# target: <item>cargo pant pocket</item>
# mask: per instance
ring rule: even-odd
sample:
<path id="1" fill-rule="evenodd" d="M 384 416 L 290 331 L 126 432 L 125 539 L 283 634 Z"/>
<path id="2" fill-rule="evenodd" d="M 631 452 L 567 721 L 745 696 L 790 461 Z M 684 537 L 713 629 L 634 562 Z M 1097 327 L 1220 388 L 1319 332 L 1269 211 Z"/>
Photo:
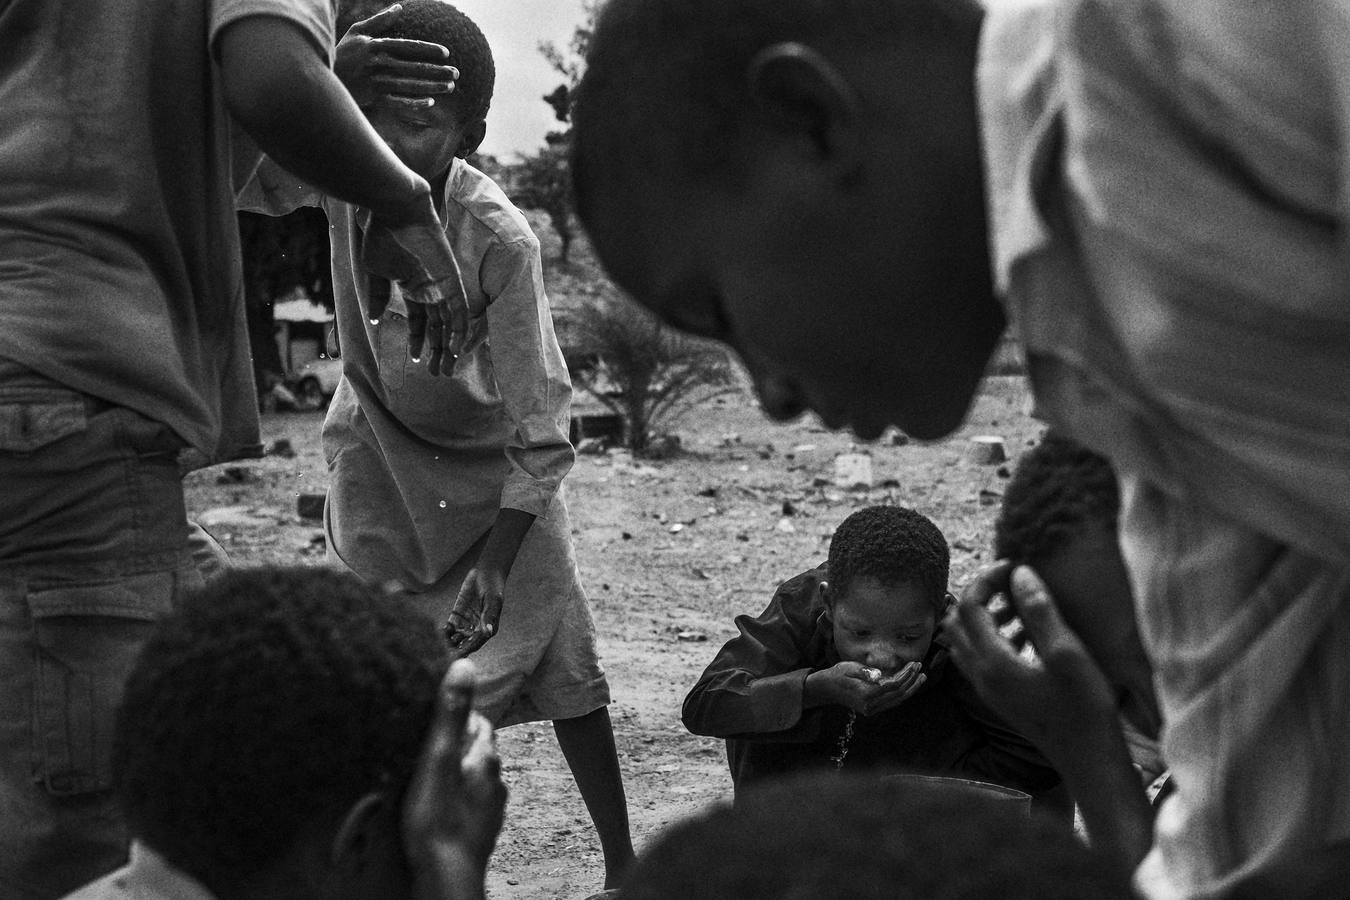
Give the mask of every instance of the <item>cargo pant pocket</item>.
<path id="1" fill-rule="evenodd" d="M 112 787 L 111 761 L 114 721 L 127 677 L 158 619 L 170 612 L 183 589 L 200 578 L 189 571 L 169 571 L 121 577 L 114 581 L 29 590 L 27 601 L 35 632 L 34 777 L 52 795 L 63 796 L 106 790 Z"/>

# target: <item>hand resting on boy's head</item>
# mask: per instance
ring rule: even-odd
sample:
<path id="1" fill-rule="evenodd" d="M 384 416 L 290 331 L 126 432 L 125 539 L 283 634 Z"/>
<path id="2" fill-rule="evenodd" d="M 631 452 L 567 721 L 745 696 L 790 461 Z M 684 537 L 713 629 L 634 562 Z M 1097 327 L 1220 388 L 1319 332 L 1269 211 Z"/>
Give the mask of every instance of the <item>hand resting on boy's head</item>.
<path id="1" fill-rule="evenodd" d="M 811 706 L 829 704 L 842 705 L 866 717 L 897 707 L 910 697 L 926 680 L 919 662 L 911 662 L 894 673 L 886 673 L 858 662 L 844 660 L 829 668 L 813 672 L 808 675 L 803 689 L 805 704 Z"/>
<path id="2" fill-rule="evenodd" d="M 396 4 L 368 18 L 354 23 L 337 45 L 334 62 L 335 71 L 360 107 L 375 105 L 419 109 L 435 106 L 437 96 L 452 93 L 459 75 L 458 69 L 447 63 L 448 50 L 440 44 L 418 40 L 382 37 L 398 22 L 402 7 Z"/>
<path id="3" fill-rule="evenodd" d="M 1096 724 L 1109 733 L 1118 733 L 1116 703 L 1108 680 L 1076 634 L 1065 623 L 1044 583 L 1030 566 L 1016 566 L 1005 561 L 982 571 L 964 590 L 960 601 L 941 623 L 953 657 L 983 700 L 1006 714 L 1014 725 L 1054 761 L 1062 752 L 1072 752 L 1088 724 Z M 999 619 L 1011 621 L 1007 610 L 998 617 L 988 609 L 991 600 L 1001 593 L 1022 623 L 1022 633 L 1013 640 L 1001 633 Z M 1028 640 L 1036 655 L 1028 656 L 1020 644 Z"/>

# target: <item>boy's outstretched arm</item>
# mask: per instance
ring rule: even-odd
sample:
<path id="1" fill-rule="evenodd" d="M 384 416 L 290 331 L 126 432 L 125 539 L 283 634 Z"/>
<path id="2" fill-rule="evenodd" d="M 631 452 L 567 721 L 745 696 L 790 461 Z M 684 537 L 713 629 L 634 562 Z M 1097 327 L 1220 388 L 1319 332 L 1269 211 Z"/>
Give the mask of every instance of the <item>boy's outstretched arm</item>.
<path id="1" fill-rule="evenodd" d="M 453 650 L 466 656 L 477 650 L 496 633 L 504 599 L 504 585 L 525 538 L 536 517 L 532 514 L 512 508 L 501 508 L 498 513 L 476 564 L 466 577 L 444 627 L 445 634 Z"/>
<path id="2" fill-rule="evenodd" d="M 296 24 L 276 16 L 257 15 L 231 22 L 218 34 L 214 48 L 220 64 L 225 101 L 233 117 L 267 155 L 297 177 L 325 194 L 367 209 L 374 215 L 367 229 L 369 247 L 374 248 L 364 261 L 373 273 L 402 283 L 406 297 L 426 307 L 409 311 L 420 319 L 410 329 L 414 357 L 429 349 L 434 369 L 442 354 L 457 355 L 471 315 L 457 266 L 437 216 L 428 182 L 403 165 L 372 128 L 310 38 Z"/>
<path id="3" fill-rule="evenodd" d="M 984 571 L 969 585 L 942 625 L 954 659 L 986 705 L 1003 715 L 1039 748 L 1061 774 L 1080 809 L 1092 844 L 1127 872 L 1137 866 L 1151 846 L 1152 814 L 1125 746 L 1109 684 L 1075 633 L 1065 624 L 1045 585 L 1030 567 L 1001 563 Z M 996 593 L 1006 592 L 1036 650 L 1037 658 L 1028 661 L 998 630 L 986 606 Z"/>

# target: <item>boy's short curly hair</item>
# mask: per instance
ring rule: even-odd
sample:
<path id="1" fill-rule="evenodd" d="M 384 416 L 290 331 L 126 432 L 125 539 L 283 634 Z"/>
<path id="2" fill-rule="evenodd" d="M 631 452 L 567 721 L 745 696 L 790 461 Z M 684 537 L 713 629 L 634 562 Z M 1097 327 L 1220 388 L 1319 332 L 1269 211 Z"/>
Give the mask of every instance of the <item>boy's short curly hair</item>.
<path id="1" fill-rule="evenodd" d="M 479 27 L 466 15 L 453 5 L 442 0 L 399 0 L 402 10 L 395 24 L 383 37 L 411 39 L 441 44 L 450 52 L 447 63 L 459 69 L 459 78 L 448 100 L 455 108 L 465 123 L 487 116 L 495 85 L 495 65 L 491 48 Z M 343 0 L 337 21 L 339 38 L 353 24 L 393 5 L 385 0 Z"/>
<path id="2" fill-rule="evenodd" d="M 345 573 L 298 567 L 231 571 L 211 583 L 160 623 L 129 677 L 115 732 L 114 763 L 122 805 L 134 834 L 179 867 L 198 876 L 230 876 L 268 863 L 286 853 L 303 827 L 325 816 L 338 815 L 366 792 L 386 788 L 398 796 L 407 785 L 432 715 L 438 687 L 449 658 L 433 623 L 402 608 Z"/>
<path id="3" fill-rule="evenodd" d="M 857 576 L 870 576 L 888 585 L 913 582 L 921 585 L 939 612 L 944 608 L 950 568 L 950 552 L 944 535 L 931 520 L 914 510 L 896 506 L 873 506 L 854 512 L 837 527 L 830 542 L 827 564 L 829 582 L 836 592 L 845 592 Z"/>
<path id="4" fill-rule="evenodd" d="M 1023 455 L 1005 491 L 1001 511 L 995 523 L 994 548 L 997 557 L 1035 565 L 1049 558 L 1073 535 L 1089 524 L 1096 523 L 1115 533 L 1120 506 L 1119 492 L 1114 472 L 1108 460 L 1069 438 L 1049 431 L 1036 446 Z"/>

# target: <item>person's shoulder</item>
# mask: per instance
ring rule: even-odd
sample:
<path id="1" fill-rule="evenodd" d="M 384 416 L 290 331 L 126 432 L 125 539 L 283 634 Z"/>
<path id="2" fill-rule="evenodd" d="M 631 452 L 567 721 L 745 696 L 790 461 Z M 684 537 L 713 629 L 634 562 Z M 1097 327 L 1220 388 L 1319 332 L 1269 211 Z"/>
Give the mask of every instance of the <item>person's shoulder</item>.
<path id="1" fill-rule="evenodd" d="M 336 4 L 329 0 L 213 0 L 208 5 L 211 18 L 212 40 L 227 25 L 242 19 L 257 16 L 263 16 L 285 19 L 301 27 L 331 61 L 332 46 L 335 41 L 336 17 Z"/>
<path id="2" fill-rule="evenodd" d="M 129 867 L 124 867 L 92 882 L 64 896 L 61 900 L 130 900 L 134 897 L 138 900 L 154 900 L 161 897 L 167 900 L 169 896 L 157 893 L 145 893 L 143 885 L 134 884 L 128 876 Z"/>
<path id="3" fill-rule="evenodd" d="M 460 210 L 463 216 L 474 223 L 496 242 L 505 245 L 521 245 L 526 248 L 537 248 L 539 242 L 524 214 L 513 204 L 503 189 L 493 179 L 464 160 L 456 160 L 448 191 L 448 201 Z"/>
<path id="4" fill-rule="evenodd" d="M 806 611 L 823 608 L 818 589 L 821 582 L 827 579 L 827 565 L 823 564 L 794 576 L 779 584 L 775 592 L 775 597 L 781 604 Z"/>
<path id="5" fill-rule="evenodd" d="M 203 884 L 175 867 L 149 847 L 137 840 L 133 840 L 130 850 L 130 860 L 125 866 L 66 895 L 62 900 L 214 900 L 214 896 Z"/>

